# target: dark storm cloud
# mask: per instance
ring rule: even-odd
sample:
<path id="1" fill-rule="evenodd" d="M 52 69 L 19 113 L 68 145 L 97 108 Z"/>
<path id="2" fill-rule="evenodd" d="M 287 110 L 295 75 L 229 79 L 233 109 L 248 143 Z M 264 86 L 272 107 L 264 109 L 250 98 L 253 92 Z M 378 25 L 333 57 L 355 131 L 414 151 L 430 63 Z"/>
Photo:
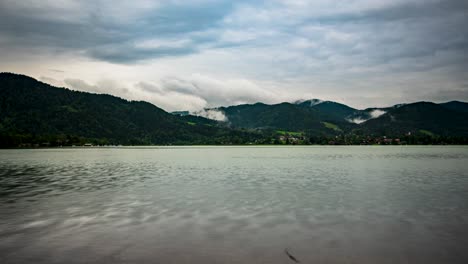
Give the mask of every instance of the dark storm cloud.
<path id="1" fill-rule="evenodd" d="M 452 0 L 434 1 L 430 0 L 428 1 L 411 1 L 401 2 L 378 8 L 370 8 L 366 10 L 353 11 L 349 12 L 346 11 L 331 15 L 318 16 L 307 22 L 319 22 L 327 24 L 340 24 L 345 22 L 360 23 L 373 23 L 385 21 L 391 21 L 417 19 L 427 17 L 432 17 L 451 16 L 455 14 L 464 14 L 468 8 L 468 2 L 461 0 Z"/>
<path id="2" fill-rule="evenodd" d="M 92 4 L 72 6 L 68 9 L 58 3 L 50 7 L 21 5 L 13 1 L 0 2 L 0 34 L 4 40 L 0 45 L 5 49 L 9 44 L 16 47 L 33 48 L 41 47 L 55 51 L 68 50 L 82 53 L 94 59 L 118 63 L 130 63 L 147 59 L 171 56 L 183 56 L 197 52 L 204 48 L 226 48 L 240 46 L 244 44 L 263 46 L 262 40 L 271 46 L 280 45 L 287 36 L 296 35 L 299 28 L 310 25 L 319 25 L 329 30 L 337 30 L 348 33 L 356 39 L 342 45 L 334 39 L 326 40 L 310 35 L 321 47 L 304 54 L 317 58 L 326 58 L 333 54 L 353 55 L 366 53 L 366 57 L 360 62 L 383 63 L 400 58 L 429 56 L 440 50 L 454 50 L 465 53 L 468 48 L 468 35 L 464 25 L 468 24 L 467 12 L 468 8 L 467 2 L 462 0 L 448 0 L 444 1 L 411 1 L 360 10 L 346 10 L 326 15 L 316 14 L 311 10 L 312 15 L 294 18 L 294 10 L 284 9 L 284 13 L 291 12 L 293 23 L 281 20 L 289 17 L 271 17 L 269 23 L 261 27 L 255 24 L 248 25 L 249 28 L 259 27 L 258 31 L 275 30 L 277 38 L 255 36 L 251 39 L 237 42 L 223 40 L 220 36 L 225 30 L 236 28 L 236 24 L 224 24 L 223 19 L 236 10 L 236 6 L 248 6 L 258 11 L 278 9 L 270 15 L 281 14 L 282 4 L 269 5 L 260 1 L 233 2 L 229 1 L 187 1 L 183 3 L 168 1 L 121 19 L 118 14 L 112 14 L 111 5 L 119 5 L 120 1 L 114 2 L 98 1 Z M 181 39 L 189 39 L 190 43 L 181 47 L 162 46 L 152 47 L 139 47 L 136 43 L 150 39 Z M 63 17 L 56 18 L 57 12 L 63 12 Z M 210 30 L 215 31 L 211 34 L 202 34 Z M 247 25 L 241 25 L 240 30 L 244 30 Z M 136 1 L 133 7 L 139 7 Z M 71 18 L 67 19 L 68 12 Z"/>
<path id="3" fill-rule="evenodd" d="M 51 76 L 56 80 L 76 89 L 126 94 L 125 88 L 110 82 L 99 84 L 100 73 L 106 69 L 106 80 L 125 76 L 127 85 L 145 93 L 160 97 L 157 102 L 170 107 L 171 102 L 163 100 L 170 94 L 192 106 L 262 101 L 283 101 L 293 96 L 308 96 L 317 93 L 352 97 L 359 94 L 390 104 L 396 103 L 404 97 L 416 100 L 445 100 L 452 97 L 467 101 L 468 34 L 468 0 L 353 0 L 345 1 L 311 0 L 230 1 L 226 0 L 109 1 L 105 0 L 92 1 L 53 0 L 41 1 L 25 0 L 21 1 L 3 0 L 0 4 L 0 66 L 9 71 L 12 64 L 18 69 L 37 70 L 46 61 L 51 62 L 37 76 Z M 63 60 L 74 68 L 62 67 Z M 363 100 L 352 99 L 360 105 Z"/>
<path id="4" fill-rule="evenodd" d="M 118 45 L 112 44 L 107 45 L 103 45 L 95 48 L 92 48 L 86 51 L 86 55 L 96 59 L 110 62 L 119 63 L 129 63 L 133 62 L 152 58 L 156 58 L 172 56 L 180 56 L 189 54 L 197 52 L 197 48 L 193 45 L 184 47 L 175 47 L 165 46 L 153 48 L 142 48 L 136 47 L 131 44 L 122 44 Z"/>
<path id="5" fill-rule="evenodd" d="M 144 11 L 121 21 L 119 17 L 115 18 L 106 13 L 106 7 L 115 3 L 99 2 L 82 9 L 64 11 L 77 14 L 70 19 L 64 18 L 56 18 L 56 12 L 61 11 L 57 7 L 49 9 L 39 7 L 33 8 L 21 5 L 12 1 L 0 2 L 0 34 L 5 40 L 2 48 L 6 48 L 8 45 L 26 48 L 34 48 L 41 47 L 54 50 L 71 50 L 81 52 L 95 59 L 120 63 L 134 62 L 139 60 L 170 56 L 184 55 L 197 52 L 198 46 L 208 40 L 199 36 L 194 36 L 190 46 L 173 48 L 168 46 L 156 47 L 139 47 L 135 43 L 149 39 L 174 39 L 190 37 L 189 33 L 201 31 L 213 26 L 229 12 L 231 5 L 229 1 L 214 3 L 172 4 L 170 3 L 155 7 L 154 10 Z"/>
<path id="6" fill-rule="evenodd" d="M 437 52 L 452 51 L 466 58 L 468 49 L 468 28 L 464 25 L 468 25 L 468 2 L 461 0 L 449 0 L 445 1 L 410 1 L 381 8 L 373 8 L 362 11 L 344 12 L 326 16 L 315 16 L 299 22 L 301 26 L 318 25 L 327 29 L 332 29 L 349 34 L 354 38 L 343 47 L 332 43 L 327 43 L 326 48 L 334 47 L 328 50 L 328 54 L 363 55 L 362 60 L 355 60 L 359 63 L 373 65 L 386 63 L 404 58 L 434 57 Z M 428 60 L 424 67 L 438 66 L 436 61 Z M 455 57 L 453 62 L 463 65 L 468 63 L 466 59 L 461 60 Z M 406 64 L 405 70 L 414 67 L 420 69 L 420 65 Z M 320 49 L 312 52 L 318 54 Z"/>

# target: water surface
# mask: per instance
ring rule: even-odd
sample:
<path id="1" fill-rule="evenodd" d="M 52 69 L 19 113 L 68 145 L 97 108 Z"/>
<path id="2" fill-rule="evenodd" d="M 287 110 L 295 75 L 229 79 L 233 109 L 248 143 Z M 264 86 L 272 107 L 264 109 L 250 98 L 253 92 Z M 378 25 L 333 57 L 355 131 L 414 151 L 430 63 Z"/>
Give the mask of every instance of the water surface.
<path id="1" fill-rule="evenodd" d="M 468 263 L 468 147 L 349 147 L 213 147 L 117 148 L 0 150 L 0 263 L 294 263 L 283 253 L 286 248 L 303 263 Z"/>

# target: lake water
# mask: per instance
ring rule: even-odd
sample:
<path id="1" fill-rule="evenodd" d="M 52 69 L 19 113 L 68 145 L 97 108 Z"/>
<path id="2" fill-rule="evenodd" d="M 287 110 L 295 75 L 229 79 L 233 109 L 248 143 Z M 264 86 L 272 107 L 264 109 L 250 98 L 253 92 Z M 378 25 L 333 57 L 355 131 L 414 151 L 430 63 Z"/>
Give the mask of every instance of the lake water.
<path id="1" fill-rule="evenodd" d="M 119 148 L 0 150 L 0 263 L 280 263 L 293 263 L 284 252 L 285 248 L 302 263 L 468 263 L 468 147 L 367 147 L 201 147 Z"/>

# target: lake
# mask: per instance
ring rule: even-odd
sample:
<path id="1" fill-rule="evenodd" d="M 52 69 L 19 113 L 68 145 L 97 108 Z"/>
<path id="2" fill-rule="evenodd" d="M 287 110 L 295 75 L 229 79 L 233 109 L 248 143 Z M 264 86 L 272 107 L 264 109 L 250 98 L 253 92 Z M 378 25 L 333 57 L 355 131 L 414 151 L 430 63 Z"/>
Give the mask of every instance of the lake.
<path id="1" fill-rule="evenodd" d="M 254 147 L 177 147 L 30 149 L 0 150 L 0 263 L 278 263 L 294 263 L 285 253 L 285 248 L 302 263 L 468 263 L 468 147 L 446 146 L 366 146 Z"/>

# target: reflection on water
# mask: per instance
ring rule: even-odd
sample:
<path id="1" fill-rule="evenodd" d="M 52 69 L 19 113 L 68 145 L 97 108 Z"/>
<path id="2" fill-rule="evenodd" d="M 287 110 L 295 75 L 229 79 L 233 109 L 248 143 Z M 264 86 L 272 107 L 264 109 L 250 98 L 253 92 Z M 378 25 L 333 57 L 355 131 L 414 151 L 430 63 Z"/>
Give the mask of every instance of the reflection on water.
<path id="1" fill-rule="evenodd" d="M 218 147 L 178 147 L 165 148 L 59 149 L 37 150 L 0 150 L 0 263 L 293 263 L 284 252 L 285 247 L 303 263 L 468 263 L 468 148 L 464 147 Z"/>

